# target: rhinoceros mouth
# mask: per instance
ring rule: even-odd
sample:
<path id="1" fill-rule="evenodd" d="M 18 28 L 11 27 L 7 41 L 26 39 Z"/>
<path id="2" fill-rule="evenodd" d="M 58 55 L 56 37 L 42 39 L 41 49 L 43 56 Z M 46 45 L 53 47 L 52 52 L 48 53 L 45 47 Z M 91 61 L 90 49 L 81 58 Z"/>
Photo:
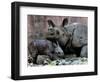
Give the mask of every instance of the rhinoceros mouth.
<path id="1" fill-rule="evenodd" d="M 50 35 L 54 35 L 54 33 L 50 33 Z"/>
<path id="2" fill-rule="evenodd" d="M 47 34 L 51 35 L 55 35 L 55 33 L 54 32 L 50 32 Z"/>

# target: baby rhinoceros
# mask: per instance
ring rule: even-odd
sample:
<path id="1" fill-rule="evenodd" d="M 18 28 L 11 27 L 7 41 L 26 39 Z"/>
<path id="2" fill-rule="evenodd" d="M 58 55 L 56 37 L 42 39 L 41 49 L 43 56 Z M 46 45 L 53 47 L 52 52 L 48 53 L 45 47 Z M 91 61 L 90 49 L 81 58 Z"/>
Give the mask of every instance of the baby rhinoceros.
<path id="1" fill-rule="evenodd" d="M 45 55 L 50 56 L 48 57 L 52 60 L 56 59 L 60 57 L 63 57 L 64 55 L 63 51 L 60 47 L 58 43 L 54 43 L 48 40 L 41 40 L 37 39 L 39 40 L 34 40 L 30 43 L 28 47 L 29 48 L 28 51 L 29 49 L 29 54 L 31 57 L 31 58 L 32 63 L 36 63 L 36 62 L 38 55 Z M 45 60 L 40 60 L 40 62 L 43 62 Z M 30 60 L 31 59 L 28 60 L 29 62 Z M 38 61 L 39 61 L 39 60 L 38 59 Z"/>

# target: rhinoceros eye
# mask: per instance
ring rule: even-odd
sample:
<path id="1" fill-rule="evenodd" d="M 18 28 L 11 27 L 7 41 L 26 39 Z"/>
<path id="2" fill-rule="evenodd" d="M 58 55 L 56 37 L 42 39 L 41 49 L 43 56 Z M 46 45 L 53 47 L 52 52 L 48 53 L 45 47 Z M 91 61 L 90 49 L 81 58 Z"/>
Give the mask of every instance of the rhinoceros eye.
<path id="1" fill-rule="evenodd" d="M 63 33 L 62 35 L 64 36 L 66 34 Z"/>

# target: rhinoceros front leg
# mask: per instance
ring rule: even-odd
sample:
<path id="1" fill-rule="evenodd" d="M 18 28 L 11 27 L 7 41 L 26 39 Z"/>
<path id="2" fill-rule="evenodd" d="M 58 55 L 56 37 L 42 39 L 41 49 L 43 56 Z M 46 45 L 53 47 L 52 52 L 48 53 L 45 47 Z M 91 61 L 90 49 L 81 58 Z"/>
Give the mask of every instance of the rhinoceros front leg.
<path id="1" fill-rule="evenodd" d="M 87 45 L 85 46 L 83 46 L 81 50 L 80 56 L 83 57 L 88 57 L 87 49 Z"/>

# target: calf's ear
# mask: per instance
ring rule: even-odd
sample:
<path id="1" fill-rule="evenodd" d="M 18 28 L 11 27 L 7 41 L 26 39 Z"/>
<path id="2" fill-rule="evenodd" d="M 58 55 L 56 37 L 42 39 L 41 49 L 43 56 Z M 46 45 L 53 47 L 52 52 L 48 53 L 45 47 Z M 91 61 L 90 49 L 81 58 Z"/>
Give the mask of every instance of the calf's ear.
<path id="1" fill-rule="evenodd" d="M 62 23 L 62 27 L 65 27 L 68 23 L 68 18 L 65 18 Z"/>
<path id="2" fill-rule="evenodd" d="M 49 27 L 55 27 L 55 25 L 52 20 L 48 20 L 47 22 L 48 22 Z"/>

